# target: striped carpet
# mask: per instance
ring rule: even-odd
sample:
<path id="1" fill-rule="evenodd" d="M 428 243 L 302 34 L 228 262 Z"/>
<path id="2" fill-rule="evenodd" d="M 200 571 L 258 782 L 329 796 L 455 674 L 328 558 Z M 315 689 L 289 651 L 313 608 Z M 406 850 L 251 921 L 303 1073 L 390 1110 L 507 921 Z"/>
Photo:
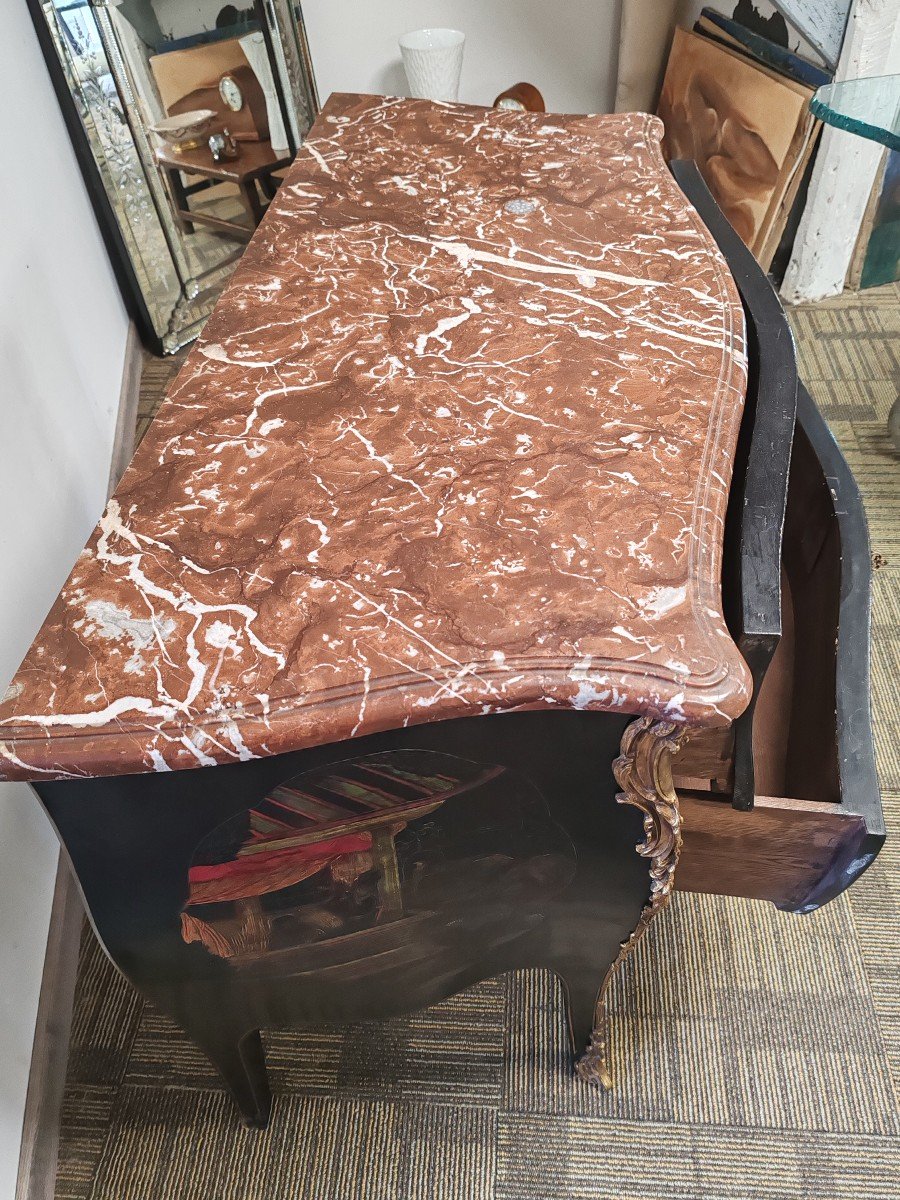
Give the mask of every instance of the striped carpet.
<path id="1" fill-rule="evenodd" d="M 271 1034 L 265 1039 L 276 1101 L 270 1130 L 244 1131 L 209 1065 L 168 1021 L 144 1004 L 110 967 L 88 934 L 84 943 L 61 1136 L 57 1200 L 608 1200 L 725 1200 L 895 1200 L 900 1162 L 900 735 L 896 692 L 900 669 L 900 527 L 897 462 L 885 431 L 887 412 L 900 386 L 900 288 L 890 287 L 793 312 L 804 376 L 845 450 L 866 499 L 874 552 L 885 562 L 875 574 L 873 658 L 877 751 L 888 821 L 895 833 L 875 865 L 850 892 L 811 917 L 792 916 L 755 902 L 679 893 L 622 972 L 613 996 L 616 1090 L 604 1096 L 574 1083 L 566 1057 L 561 994 L 552 976 L 532 971 L 484 983 L 432 1010 L 378 1026 Z M 156 363 L 147 371 L 139 421 L 147 423 L 172 367 Z"/>

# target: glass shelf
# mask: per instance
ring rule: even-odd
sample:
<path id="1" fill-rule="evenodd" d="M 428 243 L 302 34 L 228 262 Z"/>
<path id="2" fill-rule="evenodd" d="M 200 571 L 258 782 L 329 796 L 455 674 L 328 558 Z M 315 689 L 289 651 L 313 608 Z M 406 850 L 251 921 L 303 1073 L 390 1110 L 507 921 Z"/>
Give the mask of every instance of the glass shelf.
<path id="1" fill-rule="evenodd" d="M 894 150 L 900 150 L 900 75 L 849 80 L 824 86 L 818 89 L 810 102 L 810 110 L 824 122 L 885 145 Z"/>

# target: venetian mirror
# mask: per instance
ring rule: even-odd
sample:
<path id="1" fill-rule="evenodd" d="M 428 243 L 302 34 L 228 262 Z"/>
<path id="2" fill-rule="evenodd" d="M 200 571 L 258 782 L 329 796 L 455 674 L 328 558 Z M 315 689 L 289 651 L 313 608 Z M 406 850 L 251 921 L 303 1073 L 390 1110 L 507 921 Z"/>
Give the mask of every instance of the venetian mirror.
<path id="1" fill-rule="evenodd" d="M 126 304 L 146 346 L 156 353 L 172 353 L 196 336 L 223 288 L 316 113 L 317 98 L 300 7 L 289 0 L 244 0 L 243 7 L 214 0 L 28 0 L 41 45 Z"/>

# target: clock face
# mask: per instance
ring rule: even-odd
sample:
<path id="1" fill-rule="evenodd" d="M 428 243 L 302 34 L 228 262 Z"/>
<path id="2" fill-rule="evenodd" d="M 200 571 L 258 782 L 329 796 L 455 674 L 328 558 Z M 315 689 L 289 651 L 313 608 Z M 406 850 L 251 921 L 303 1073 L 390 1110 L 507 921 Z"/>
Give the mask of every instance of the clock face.
<path id="1" fill-rule="evenodd" d="M 235 112 L 240 111 L 243 106 L 243 96 L 240 88 L 234 79 L 231 76 L 227 75 L 220 80 L 219 87 L 220 96 L 229 109 Z"/>

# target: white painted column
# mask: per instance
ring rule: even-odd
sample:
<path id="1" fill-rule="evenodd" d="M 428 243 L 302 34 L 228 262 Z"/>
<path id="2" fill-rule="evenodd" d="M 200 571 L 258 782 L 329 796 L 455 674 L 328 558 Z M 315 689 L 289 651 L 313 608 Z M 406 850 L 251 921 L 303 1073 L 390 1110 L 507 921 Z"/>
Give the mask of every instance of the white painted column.
<path id="1" fill-rule="evenodd" d="M 825 126 L 805 208 L 796 237 L 793 254 L 780 292 L 787 304 L 811 301 L 839 294 L 843 289 L 866 208 L 884 149 L 880 145 L 858 135 Z M 837 80 L 875 76 L 900 72 L 900 0 L 854 0 L 836 74 Z"/>

